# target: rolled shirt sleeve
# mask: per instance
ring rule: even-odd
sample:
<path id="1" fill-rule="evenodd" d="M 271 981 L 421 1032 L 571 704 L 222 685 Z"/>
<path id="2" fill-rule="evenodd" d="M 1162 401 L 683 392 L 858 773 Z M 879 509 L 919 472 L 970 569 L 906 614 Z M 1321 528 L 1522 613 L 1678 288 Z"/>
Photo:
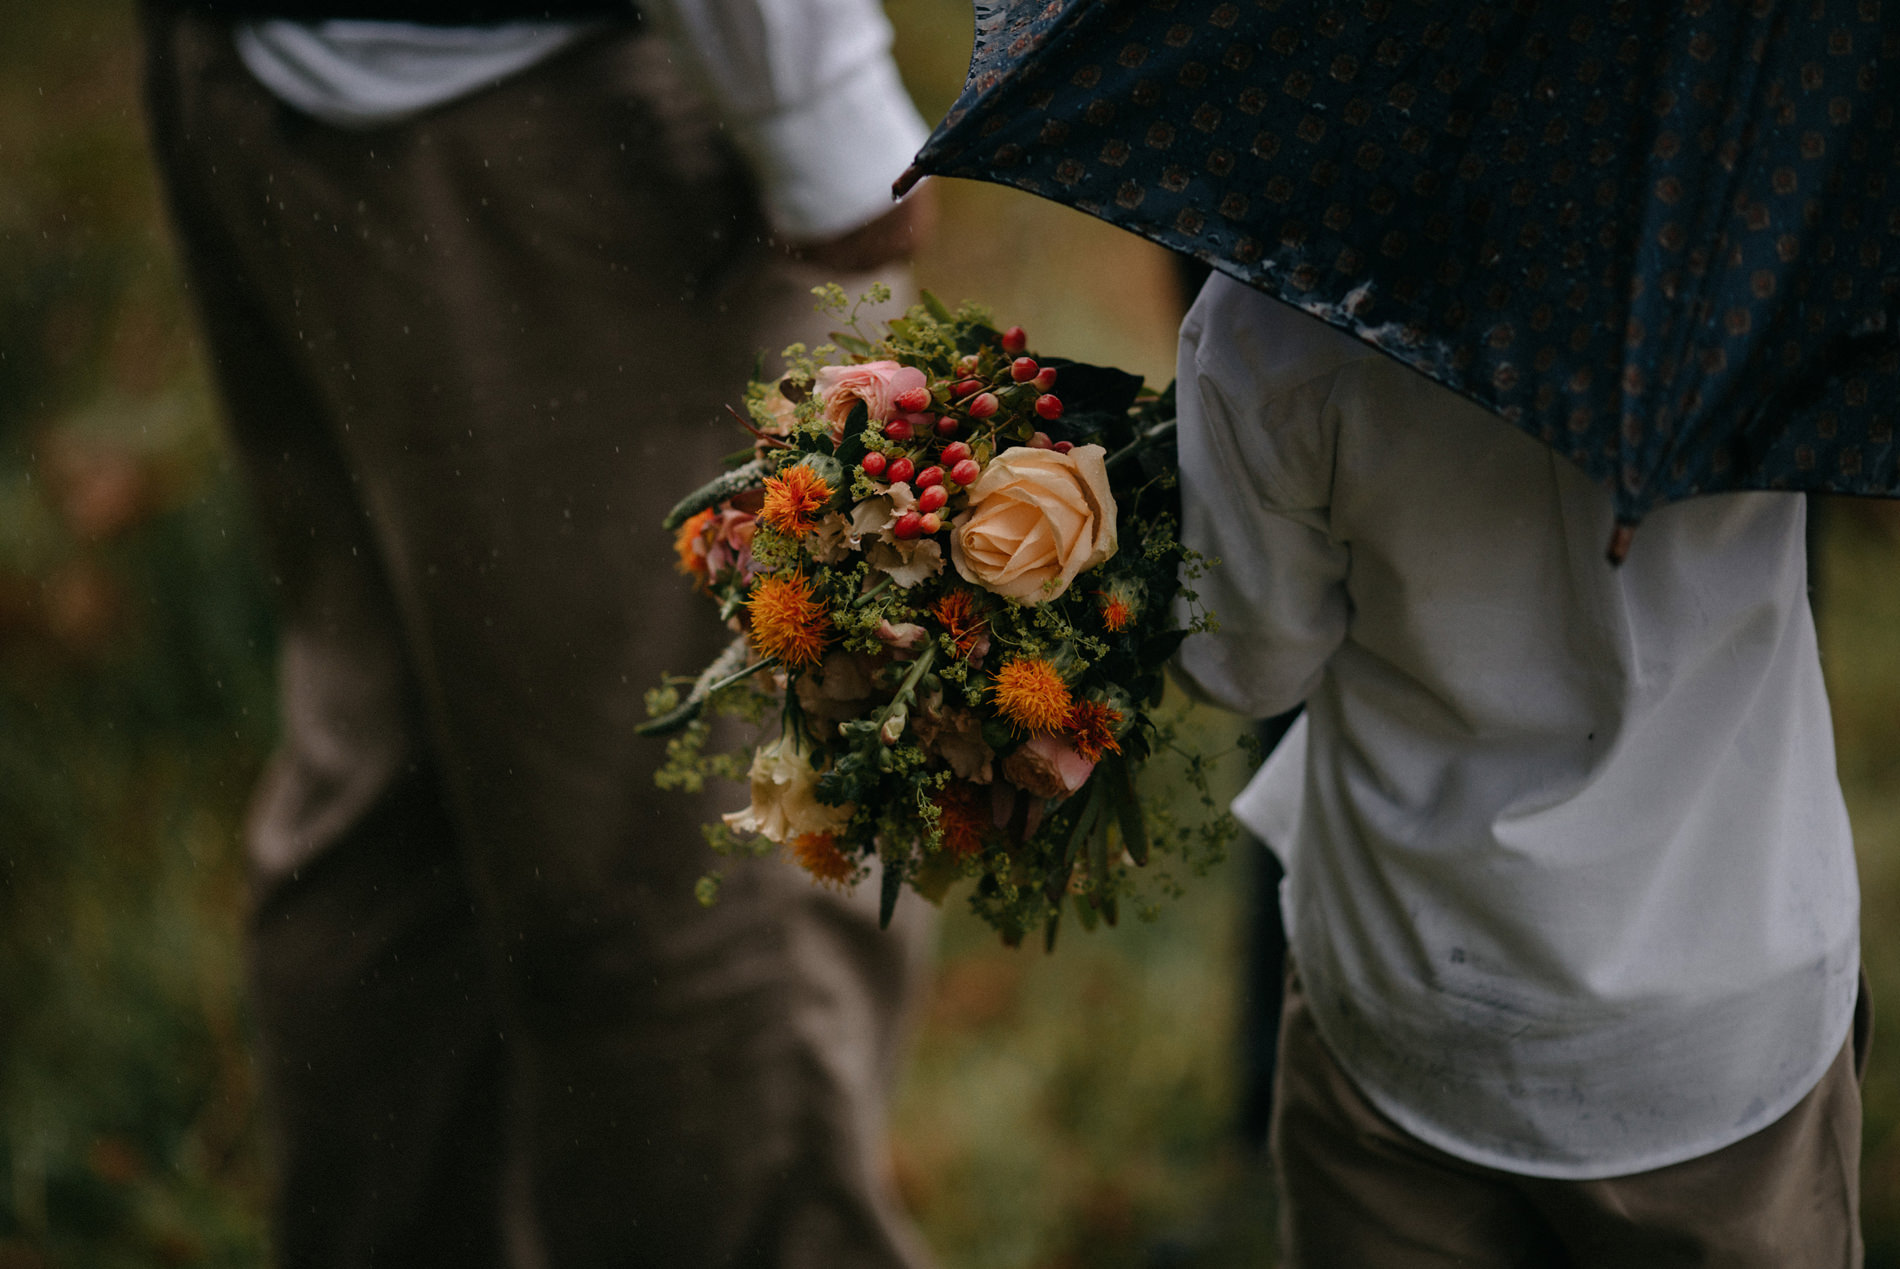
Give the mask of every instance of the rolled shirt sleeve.
<path id="1" fill-rule="evenodd" d="M 1333 536 L 1329 521 L 1336 421 L 1330 402 L 1345 364 L 1327 356 L 1306 364 L 1281 339 L 1263 340 L 1257 306 L 1273 302 L 1217 274 L 1206 287 L 1181 327 L 1177 382 L 1184 543 L 1218 563 L 1195 585 L 1200 605 L 1214 614 L 1219 629 L 1186 639 L 1176 666 L 1197 693 L 1243 715 L 1267 718 L 1304 702 L 1346 634 L 1348 546 Z"/>
<path id="2" fill-rule="evenodd" d="M 711 96 L 759 180 L 766 210 L 776 231 L 793 242 L 833 238 L 871 221 L 892 207 L 891 185 L 924 142 L 928 129 L 904 90 L 891 54 L 892 30 L 877 0 L 647 0 L 642 10 L 668 30 L 709 87 Z"/>

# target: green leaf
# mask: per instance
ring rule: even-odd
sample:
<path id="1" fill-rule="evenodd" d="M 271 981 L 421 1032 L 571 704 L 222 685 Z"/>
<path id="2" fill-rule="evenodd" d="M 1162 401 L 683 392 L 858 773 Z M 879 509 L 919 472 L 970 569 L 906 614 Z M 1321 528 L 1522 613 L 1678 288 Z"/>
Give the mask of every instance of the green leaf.
<path id="1" fill-rule="evenodd" d="M 962 864 L 946 851 L 939 850 L 925 855 L 911 874 L 910 883 L 912 890 L 931 904 L 940 906 L 951 887 L 963 879 Z"/>
<path id="2" fill-rule="evenodd" d="M 864 435 L 864 423 L 867 416 L 866 409 L 861 401 L 854 408 L 845 426 L 842 438 L 835 452 L 836 457 L 845 471 L 849 472 L 860 464 L 868 450 Z"/>
<path id="3" fill-rule="evenodd" d="M 678 731 L 698 717 L 708 698 L 772 663 L 767 659 L 747 665 L 748 643 L 746 635 L 742 633 L 734 638 L 715 660 L 702 671 L 685 701 L 663 715 L 636 726 L 635 734 L 646 736 L 662 736 Z"/>
<path id="4" fill-rule="evenodd" d="M 762 486 L 766 477 L 775 469 L 771 459 L 755 459 L 706 483 L 676 504 L 662 521 L 662 528 L 669 531 L 678 529 L 688 518 L 741 492 Z"/>
<path id="5" fill-rule="evenodd" d="M 1062 867 L 1065 883 L 1067 874 L 1080 852 L 1081 847 L 1100 812 L 1103 790 L 1100 782 L 1090 781 L 1086 794 L 1080 795 L 1084 800 L 1065 847 Z"/>
<path id="6" fill-rule="evenodd" d="M 1070 801 L 1081 803 L 1060 859 L 1049 871 L 1045 879 L 1045 895 L 1051 904 L 1059 904 L 1068 884 L 1075 862 L 1101 819 L 1104 802 L 1104 787 L 1100 780 L 1091 780 L 1083 791 L 1077 793 Z"/>
<path id="7" fill-rule="evenodd" d="M 871 346 L 869 342 L 857 336 L 841 331 L 830 332 L 829 338 L 836 344 L 847 351 L 860 356 L 869 356 L 871 352 Z"/>
<path id="8" fill-rule="evenodd" d="M 1142 377 L 1119 369 L 1073 361 L 1059 357 L 1042 357 L 1038 364 L 1058 370 L 1056 392 L 1064 402 L 1065 412 L 1125 416 L 1143 389 Z"/>
<path id="9" fill-rule="evenodd" d="M 879 916 L 879 926 L 881 930 L 888 929 L 894 914 L 894 910 L 903 886 L 905 871 L 901 861 L 885 857 L 882 871 Z"/>
<path id="10" fill-rule="evenodd" d="M 1088 867 L 1091 878 L 1097 887 L 1106 887 L 1109 877 L 1107 825 L 1099 807 L 1102 798 L 1094 798 L 1091 802 L 1089 818 L 1088 851 Z"/>
<path id="11" fill-rule="evenodd" d="M 1111 791 L 1124 846 L 1138 866 L 1145 866 L 1149 858 L 1150 847 L 1139 799 L 1133 784 L 1132 774 L 1126 762 L 1113 760 L 1111 770 L 1103 774 L 1111 783 Z"/>
<path id="12" fill-rule="evenodd" d="M 1140 656 L 1144 664 L 1164 664 L 1172 659 L 1189 632 L 1181 629 L 1159 631 L 1142 640 Z"/>
<path id="13" fill-rule="evenodd" d="M 921 290 L 920 295 L 921 300 L 928 313 L 938 321 L 944 323 L 951 323 L 954 319 L 951 312 L 938 297 L 928 290 Z"/>

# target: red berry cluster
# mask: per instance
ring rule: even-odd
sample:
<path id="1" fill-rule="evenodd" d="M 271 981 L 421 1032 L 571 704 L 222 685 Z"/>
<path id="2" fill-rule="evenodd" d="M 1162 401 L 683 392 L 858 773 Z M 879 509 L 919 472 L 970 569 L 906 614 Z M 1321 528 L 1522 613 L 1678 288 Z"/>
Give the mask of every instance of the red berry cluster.
<path id="1" fill-rule="evenodd" d="M 1008 360 L 999 364 L 993 354 L 969 354 L 957 360 L 950 375 L 900 395 L 894 403 L 900 412 L 881 426 L 884 439 L 904 448 L 894 454 L 872 451 L 861 462 L 862 472 L 872 479 L 911 486 L 916 495 L 915 509 L 900 516 L 891 532 L 905 540 L 933 535 L 943 528 L 942 513 L 953 491 L 969 487 L 983 471 L 972 445 L 956 438 L 966 430 L 986 454 L 1022 441 L 1001 440 L 1005 432 L 1029 430 L 1027 445 L 1067 453 L 1072 446 L 1066 441 L 1055 442 L 1027 422 L 1027 415 L 1049 422 L 1062 417 L 1063 403 L 1052 391 L 1058 374 L 1054 367 L 1043 367 L 1025 353 L 1028 337 L 1019 325 L 1002 333 L 1000 345 Z"/>

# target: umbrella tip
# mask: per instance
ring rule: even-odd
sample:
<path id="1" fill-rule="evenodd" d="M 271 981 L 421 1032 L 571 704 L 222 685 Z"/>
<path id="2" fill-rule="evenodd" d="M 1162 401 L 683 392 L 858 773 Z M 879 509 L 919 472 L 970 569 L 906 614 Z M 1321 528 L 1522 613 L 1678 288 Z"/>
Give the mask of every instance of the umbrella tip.
<path id="1" fill-rule="evenodd" d="M 899 199 L 903 197 L 922 179 L 925 174 L 919 166 L 913 163 L 901 174 L 893 184 L 892 189 L 893 197 Z"/>
<path id="2" fill-rule="evenodd" d="M 1607 560 L 1613 566 L 1620 566 L 1626 559 L 1631 545 L 1636 527 L 1636 522 L 1619 520 L 1614 529 L 1606 553 Z"/>

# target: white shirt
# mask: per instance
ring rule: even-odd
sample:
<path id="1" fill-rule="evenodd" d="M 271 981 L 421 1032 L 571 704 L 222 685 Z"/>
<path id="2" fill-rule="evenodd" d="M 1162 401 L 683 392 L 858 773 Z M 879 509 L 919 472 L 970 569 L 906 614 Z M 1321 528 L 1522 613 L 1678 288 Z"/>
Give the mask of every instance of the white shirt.
<path id="1" fill-rule="evenodd" d="M 758 180 L 773 228 L 792 241 L 822 240 L 855 228 L 891 209 L 891 185 L 923 143 L 928 130 L 906 94 L 889 51 L 893 34 L 877 0 L 642 0 L 641 13 L 666 31 L 701 80 Z M 519 22 L 465 28 L 351 19 L 308 23 L 267 20 L 241 23 L 233 33 L 237 51 L 251 73 L 285 103 L 335 127 L 366 128 L 400 122 L 530 68 L 598 28 L 597 23 Z"/>
<path id="2" fill-rule="evenodd" d="M 1263 717 L 1306 702 L 1306 716 L 1234 804 L 1235 814 L 1285 858 L 1289 935 L 1319 1030 L 1342 1067 L 1378 1109 L 1420 1139 L 1466 1160 L 1527 1175 L 1580 1179 L 1638 1172 L 1713 1152 L 1775 1121 L 1812 1088 L 1846 1039 L 1858 971 L 1858 888 L 1806 588 L 1802 498 L 1776 494 L 1711 495 L 1653 513 L 1620 569 L 1603 559 L 1614 521 L 1610 496 L 1556 454 L 1490 414 L 1326 325 L 1216 274 L 1182 325 L 1178 385 L 1185 541 L 1222 561 L 1198 587 L 1221 628 L 1184 644 L 1180 664 L 1202 690 L 1231 709 Z"/>

